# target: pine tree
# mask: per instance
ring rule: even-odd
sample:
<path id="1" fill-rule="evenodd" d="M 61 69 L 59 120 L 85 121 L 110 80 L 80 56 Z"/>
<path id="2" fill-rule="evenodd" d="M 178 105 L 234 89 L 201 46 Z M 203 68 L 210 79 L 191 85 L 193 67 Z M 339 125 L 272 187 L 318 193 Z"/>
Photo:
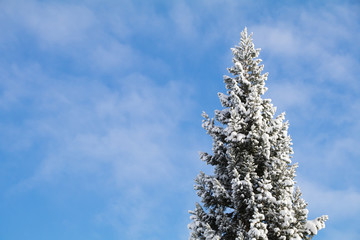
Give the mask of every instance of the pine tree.
<path id="1" fill-rule="evenodd" d="M 197 176 L 195 189 L 202 200 L 203 206 L 197 202 L 195 211 L 190 211 L 192 221 L 188 226 L 191 231 L 190 239 L 209 240 L 221 239 L 228 240 L 286 240 L 311 239 L 320 229 L 325 227 L 326 215 L 313 220 L 307 220 L 308 211 L 306 202 L 302 199 L 300 189 L 294 189 L 296 164 L 290 163 L 293 153 L 291 139 L 287 132 L 289 123 L 285 120 L 285 113 L 274 117 L 276 109 L 272 104 L 270 99 L 263 99 L 262 96 L 266 91 L 265 83 L 268 73 L 262 74 L 263 66 L 259 57 L 260 49 L 255 49 L 252 40 L 252 34 L 248 35 L 246 28 L 241 34 L 241 40 L 239 45 L 232 49 L 234 66 L 228 69 L 232 76 L 224 76 L 227 92 L 218 94 L 223 110 L 215 110 L 215 117 L 211 118 L 204 112 L 203 127 L 213 139 L 213 153 L 200 153 L 201 159 L 214 167 L 214 175 L 208 175 L 202 172 Z"/>

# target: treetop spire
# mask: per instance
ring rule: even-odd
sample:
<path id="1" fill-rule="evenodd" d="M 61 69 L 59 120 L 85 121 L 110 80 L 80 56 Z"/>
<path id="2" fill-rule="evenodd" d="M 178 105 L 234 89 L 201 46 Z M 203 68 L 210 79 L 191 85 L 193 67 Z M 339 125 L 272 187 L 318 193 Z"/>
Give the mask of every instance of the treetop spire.
<path id="1" fill-rule="evenodd" d="M 293 153 L 291 139 L 287 132 L 288 122 L 284 121 L 284 113 L 275 117 L 275 107 L 271 104 L 271 100 L 261 98 L 266 90 L 265 83 L 268 73 L 262 74 L 263 66 L 259 57 L 260 49 L 255 49 L 252 39 L 252 34 L 248 35 L 246 27 L 242 32 L 239 45 L 232 48 L 234 65 L 227 69 L 232 76 L 223 76 L 227 92 L 218 94 L 223 109 L 215 111 L 215 117 L 211 118 L 204 112 L 203 127 L 213 139 L 213 154 L 201 153 L 199 158 L 214 167 L 214 175 L 208 175 L 201 172 L 196 179 L 195 189 L 203 204 L 196 204 L 196 211 L 190 211 L 192 222 L 189 226 L 191 233 L 190 239 L 208 240 L 213 239 L 238 240 L 287 240 L 310 239 L 324 226 L 327 216 L 323 216 L 310 221 L 306 219 L 308 212 L 306 203 L 301 197 L 300 189 L 295 190 L 295 170 L 298 164 L 291 164 L 291 158 Z"/>

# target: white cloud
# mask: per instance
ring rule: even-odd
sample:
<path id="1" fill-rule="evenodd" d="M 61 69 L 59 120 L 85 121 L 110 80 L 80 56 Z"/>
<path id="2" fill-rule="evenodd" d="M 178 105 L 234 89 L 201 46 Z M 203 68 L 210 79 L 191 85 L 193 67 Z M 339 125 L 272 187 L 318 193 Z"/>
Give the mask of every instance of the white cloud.
<path id="1" fill-rule="evenodd" d="M 323 234 L 328 238 L 325 239 L 337 239 L 341 231 L 341 239 L 345 236 L 359 236 L 359 232 L 356 231 L 356 228 L 351 227 L 352 223 L 355 223 L 360 213 L 360 192 L 353 189 L 337 190 L 331 189 L 319 184 L 302 179 L 298 182 L 303 193 L 303 197 L 309 204 L 308 208 L 310 212 L 310 218 L 315 218 L 324 215 L 328 215 L 329 219 L 326 224 L 327 227 L 323 230 Z M 348 228 L 342 223 L 347 222 L 350 227 Z M 345 239 L 357 239 L 349 237 Z"/>
<path id="2" fill-rule="evenodd" d="M 117 87 L 122 90 L 108 88 L 98 81 L 89 81 L 84 89 L 84 82 L 78 85 L 73 83 L 64 85 L 58 82 L 50 89 L 44 88 L 38 97 L 39 106 L 50 101 L 54 104 L 44 117 L 28 119 L 29 125 L 38 132 L 43 132 L 53 146 L 51 150 L 34 177 L 38 181 L 47 181 L 60 177 L 62 173 L 72 174 L 76 173 L 87 174 L 101 170 L 103 165 L 112 165 L 112 173 L 108 176 L 119 185 L 130 181 L 135 183 L 167 178 L 172 171 L 171 153 L 169 148 L 172 144 L 182 118 L 187 110 L 189 102 L 186 91 L 186 87 L 174 82 L 170 82 L 163 86 L 157 86 L 142 75 L 132 75 L 121 82 Z M 56 99 L 45 93 L 47 91 L 57 93 Z"/>
<path id="3" fill-rule="evenodd" d="M 196 23 L 195 16 L 192 9 L 190 9 L 186 3 L 181 1 L 174 5 L 171 13 L 171 17 L 174 22 L 177 29 L 176 33 L 179 34 L 179 37 L 182 38 L 196 39 L 198 34 L 198 30 L 196 28 Z"/>
<path id="4" fill-rule="evenodd" d="M 322 185 L 304 180 L 300 179 L 299 184 L 304 196 L 304 198 L 309 204 L 309 208 L 313 217 L 320 214 L 327 214 L 332 218 L 334 222 L 341 222 L 347 219 L 356 218 L 360 213 L 360 207 L 358 203 L 360 202 L 360 193 L 354 189 L 337 190 L 331 189 Z"/>
<path id="5" fill-rule="evenodd" d="M 64 4 L 33 1 L 6 1 L 1 4 L 3 13 L 7 17 L 7 21 L 11 20 L 10 22 L 17 24 L 21 28 L 32 33 L 44 44 L 48 44 L 65 45 L 73 42 L 82 41 L 86 38 L 87 32 L 95 22 L 93 13 L 87 8 L 83 6 L 72 4 Z"/>
<path id="6" fill-rule="evenodd" d="M 315 82 L 335 82 L 338 84 L 348 84 L 357 89 L 360 87 L 354 69 L 357 69 L 360 64 L 358 60 L 353 58 L 347 48 L 355 46 L 360 38 L 360 34 L 352 32 L 351 19 L 355 19 L 353 6 L 349 5 L 341 7 L 334 5 L 327 8 L 312 10 L 300 8 L 295 13 L 293 9 L 286 11 L 286 7 L 280 16 L 263 23 L 252 25 L 249 30 L 255 33 L 255 41 L 267 54 L 271 56 L 270 61 L 289 59 L 293 59 L 293 61 L 287 61 L 282 63 L 282 68 L 297 73 L 301 71 L 301 77 L 308 78 Z"/>
<path id="7" fill-rule="evenodd" d="M 79 192 L 89 190 L 95 195 L 107 193 L 112 197 L 104 201 L 104 205 L 97 213 L 97 225 L 111 226 L 121 234 L 126 231 L 130 239 L 140 239 L 147 234 L 162 234 L 162 229 L 156 229 L 159 222 L 165 225 L 168 217 L 164 201 L 163 191 L 170 192 L 176 189 L 183 191 L 183 185 L 187 184 L 191 192 L 193 174 L 179 183 L 179 179 L 190 172 L 188 163 L 197 156 L 192 145 L 192 133 L 181 133 L 180 125 L 193 116 L 192 112 L 191 89 L 186 85 L 175 81 L 159 84 L 140 74 L 135 74 L 113 81 L 106 81 L 78 78 L 58 79 L 47 75 L 38 66 L 25 68 L 23 72 L 7 70 L 8 79 L 3 79 L 2 83 L 17 82 L 21 91 L 14 87 L 6 89 L 9 95 L 14 95 L 16 102 L 8 100 L 9 112 L 16 103 L 21 108 L 31 108 L 32 115 L 25 115 L 21 122 L 13 126 L 1 124 L 0 129 L 15 129 L 19 131 L 0 131 L 4 134 L 0 145 L 6 148 L 7 145 L 16 146 L 15 150 L 21 153 L 29 149 L 41 146 L 39 155 L 33 156 L 29 163 L 31 176 L 21 175 L 20 182 L 7 193 L 13 196 L 47 186 L 61 187 L 69 185 L 76 186 Z M 33 99 L 29 102 L 24 102 L 24 99 Z M 153 188 L 152 194 L 146 193 Z M 27 144 L 21 144 L 26 138 Z M 182 209 L 187 218 L 186 209 Z M 176 230 L 181 229 L 177 225 Z"/>
<path id="8" fill-rule="evenodd" d="M 126 239 L 142 239 L 146 236 L 160 235 L 164 231 L 161 226 L 166 224 L 164 217 L 160 216 L 165 212 L 161 209 L 164 209 L 163 202 L 146 195 L 141 189 L 134 188 L 130 193 L 126 193 L 121 197 L 117 199 L 113 199 L 106 209 L 95 217 L 95 221 L 100 225 L 110 225 L 117 230 L 120 236 Z M 149 239 L 156 239 L 154 236 Z"/>
<path id="9" fill-rule="evenodd" d="M 272 99 L 273 104 L 282 112 L 286 110 L 295 109 L 299 110 L 300 109 L 307 108 L 311 103 L 311 99 L 314 94 L 310 87 L 298 81 L 287 82 L 282 84 L 278 83 L 274 83 L 270 84 L 268 92 L 268 97 Z"/>
<path id="10" fill-rule="evenodd" d="M 112 70 L 117 68 L 123 71 L 134 65 L 136 62 L 140 62 L 141 58 L 138 57 L 138 55 L 130 46 L 122 44 L 114 41 L 97 47 L 92 51 L 91 55 L 92 63 L 95 68 L 101 68 L 97 70 L 107 71 Z"/>
<path id="11" fill-rule="evenodd" d="M 261 15 L 261 25 L 258 19 L 250 18 L 247 10 L 252 9 L 240 1 L 204 1 L 198 3 L 179 2 L 161 5 L 161 11 L 148 3 L 139 4 L 129 1 L 96 4 L 93 0 L 86 4 L 54 3 L 35 1 L 4 1 L 0 4 L 1 48 L 6 49 L 8 43 L 15 43 L 24 36 L 32 38 L 45 56 L 29 56 L 30 61 L 39 61 L 30 63 L 3 64 L 0 70 L 1 82 L 0 109 L 6 113 L 21 113 L 21 121 L 12 123 L 2 122 L 0 128 L 3 135 L 1 142 L 2 149 L 20 153 L 39 145 L 42 153 L 33 158 L 29 176 L 20 176 L 24 181 L 22 187 L 37 187 L 46 183 L 57 185 L 78 176 L 82 181 L 71 183 L 99 191 L 119 191 L 128 197 L 116 196 L 98 217 L 99 222 L 108 223 L 119 229 L 123 229 L 121 216 L 128 218 L 126 226 L 132 226 L 131 233 L 141 232 L 154 219 L 165 222 L 161 216 L 154 217 L 154 212 L 163 207 L 157 201 L 162 195 L 158 194 L 153 198 L 143 190 L 150 184 L 155 185 L 173 183 L 178 187 L 186 182 L 191 193 L 192 180 L 196 173 L 179 183 L 180 175 L 201 164 L 199 160 L 193 163 L 188 159 L 194 159 L 193 150 L 201 150 L 191 133 L 180 132 L 180 126 L 187 118 L 192 105 L 186 84 L 160 79 L 158 85 L 144 74 L 163 76 L 164 71 L 178 74 L 183 55 L 194 56 L 202 61 L 202 53 L 215 58 L 222 46 L 215 43 L 233 43 L 238 41 L 239 33 L 246 24 L 253 33 L 256 45 L 263 49 L 266 57 L 265 70 L 270 72 L 271 81 L 269 93 L 280 110 L 291 111 L 297 122 L 301 122 L 309 128 L 296 128 L 312 137 L 307 139 L 297 139 L 296 146 L 303 147 L 299 155 L 300 167 L 309 172 L 308 177 L 316 172 L 328 187 L 334 178 L 347 178 L 338 187 L 345 190 L 333 190 L 309 183 L 300 184 L 315 214 L 330 213 L 330 227 L 332 219 L 345 219 L 346 214 L 354 217 L 347 206 L 352 206 L 358 212 L 358 207 L 354 205 L 359 199 L 359 194 L 354 182 L 357 173 L 355 168 L 339 173 L 339 169 L 349 168 L 359 155 L 356 132 L 360 129 L 353 119 L 358 119 L 359 107 L 356 89 L 360 86 L 356 76 L 359 63 L 350 50 L 339 51 L 341 45 L 351 49 L 358 43 L 359 33 L 351 31 L 355 17 L 351 6 L 337 7 L 312 10 L 298 9 L 294 12 L 279 10 L 279 19 Z M 49 54 L 53 58 L 59 57 L 73 69 L 66 72 L 47 62 Z M 339 138 L 330 139 L 330 130 L 321 130 L 321 122 L 337 127 Z M 350 86 L 355 94 L 349 96 L 338 92 L 336 86 Z M 329 107 L 328 101 L 336 102 L 341 111 Z M 346 236 L 357 236 L 356 233 L 345 232 Z M 332 228 L 331 232 L 338 236 L 337 228 Z M 323 205 L 319 198 L 329 199 Z M 312 135 L 313 126 L 319 127 Z M 340 200 L 346 205 L 336 205 Z M 193 84 L 208 84 L 204 81 Z M 12 57 L 9 62 L 17 62 Z M 203 137 L 208 137 L 199 129 Z"/>
<path id="12" fill-rule="evenodd" d="M 267 23 L 263 25 L 257 25 L 250 27 L 250 31 L 255 33 L 254 39 L 257 44 L 257 46 L 261 46 L 261 48 L 272 53 L 280 55 L 293 56 L 297 55 L 303 52 L 302 45 L 302 39 L 301 39 L 293 33 L 293 29 L 292 26 L 288 26 L 284 24 L 273 24 Z"/>

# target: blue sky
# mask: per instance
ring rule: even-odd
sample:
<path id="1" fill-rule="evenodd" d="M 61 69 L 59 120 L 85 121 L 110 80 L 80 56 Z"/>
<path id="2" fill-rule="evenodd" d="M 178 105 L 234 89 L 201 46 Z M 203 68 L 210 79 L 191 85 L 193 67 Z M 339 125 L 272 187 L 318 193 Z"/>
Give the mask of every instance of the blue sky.
<path id="1" fill-rule="evenodd" d="M 360 85 L 358 72 L 360 68 L 360 4 L 356 1 L 241 1 L 236 0 L 156 1 L 71 1 L 1 0 L 0 6 L 0 238 L 5 240 L 20 239 L 35 240 L 56 239 L 119 239 L 123 240 L 188 239 L 189 211 L 198 199 L 193 189 L 193 180 L 200 170 L 210 170 L 198 157 L 198 151 L 211 151 L 211 139 L 201 127 L 201 113 L 204 109 L 210 116 L 220 106 L 216 92 L 225 91 L 222 76 L 231 64 L 231 47 L 238 43 L 241 32 L 246 25 L 254 35 L 255 47 L 262 48 L 261 57 L 269 75 L 267 95 L 278 108 L 278 113 L 286 111 L 294 146 L 294 161 L 299 163 L 297 180 L 309 205 L 310 219 L 327 213 L 330 218 L 325 229 L 320 232 L 316 239 L 360 239 L 360 120 Z"/>

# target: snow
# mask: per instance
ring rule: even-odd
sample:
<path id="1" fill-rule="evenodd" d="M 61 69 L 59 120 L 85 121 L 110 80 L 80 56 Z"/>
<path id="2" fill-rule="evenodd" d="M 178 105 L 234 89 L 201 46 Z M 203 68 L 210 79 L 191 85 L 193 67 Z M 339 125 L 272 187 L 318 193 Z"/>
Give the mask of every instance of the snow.
<path id="1" fill-rule="evenodd" d="M 318 230 L 315 220 L 309 220 L 311 221 L 307 221 L 306 225 L 305 225 L 308 230 L 313 234 L 316 235 Z"/>
<path id="2" fill-rule="evenodd" d="M 308 220 L 306 223 L 305 227 L 309 232 L 310 230 L 311 234 L 316 235 L 318 231 L 324 228 L 325 228 L 325 222 L 328 218 L 327 214 L 326 216 L 325 214 L 324 216 L 322 216 L 313 220 Z"/>
<path id="3" fill-rule="evenodd" d="M 200 173 L 196 179 L 195 189 L 202 200 L 204 207 L 197 205 L 191 217 L 193 224 L 188 225 L 191 231 L 191 240 L 200 239 L 213 240 L 229 234 L 233 236 L 236 232 L 236 239 L 257 239 L 302 240 L 304 233 L 311 237 L 316 234 L 320 229 L 325 227 L 326 216 L 307 221 L 308 210 L 304 201 L 298 197 L 302 194 L 298 189 L 294 196 L 294 182 L 296 164 L 291 165 L 292 144 L 284 114 L 275 117 L 275 108 L 269 99 L 263 99 L 261 94 L 266 91 L 265 82 L 267 74 L 261 74 L 263 67 L 258 65 L 261 61 L 255 57 L 260 53 L 254 49 L 251 37 L 247 35 L 246 30 L 242 33 L 241 44 L 233 49 L 234 56 L 233 60 L 234 66 L 228 69 L 233 78 L 224 75 L 224 80 L 227 90 L 227 94 L 219 93 L 218 96 L 224 108 L 220 110 L 215 110 L 215 118 L 211 118 L 204 112 L 203 127 L 213 139 L 213 154 L 200 153 L 200 158 L 214 167 L 214 175 L 208 175 Z M 225 212 L 228 206 L 232 207 L 231 214 Z"/>

